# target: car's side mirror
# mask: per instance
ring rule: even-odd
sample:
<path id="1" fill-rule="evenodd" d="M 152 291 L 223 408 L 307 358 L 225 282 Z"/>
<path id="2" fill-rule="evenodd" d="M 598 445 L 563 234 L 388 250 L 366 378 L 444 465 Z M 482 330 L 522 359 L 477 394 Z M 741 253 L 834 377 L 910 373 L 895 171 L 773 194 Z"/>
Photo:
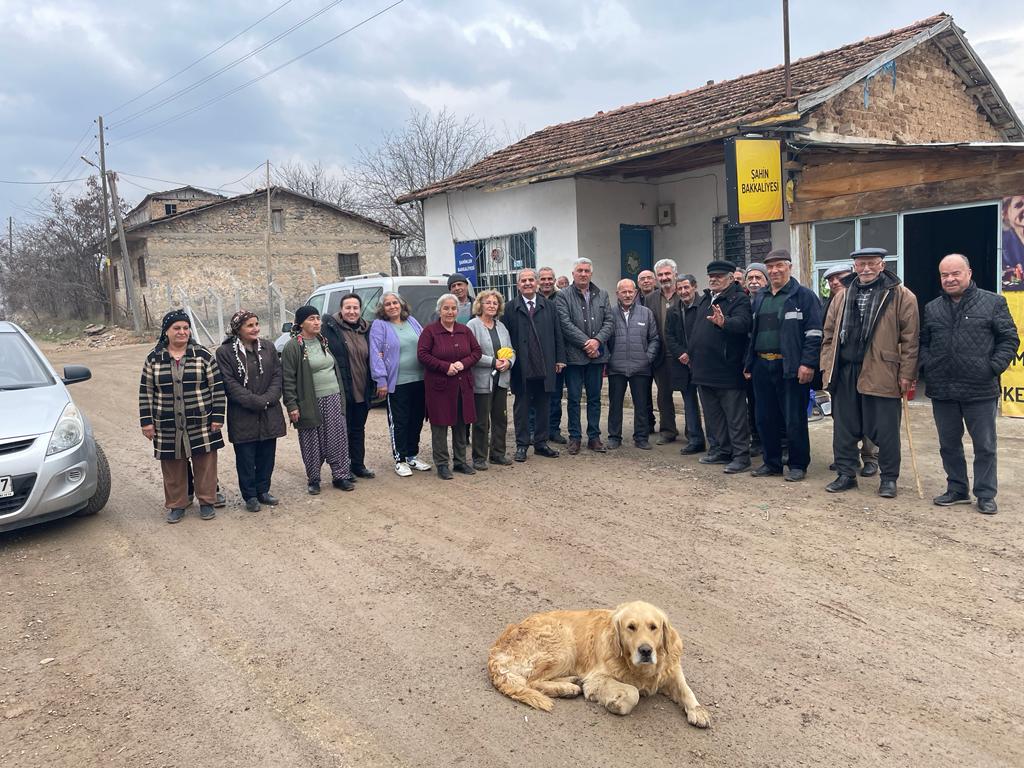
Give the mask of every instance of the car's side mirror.
<path id="1" fill-rule="evenodd" d="M 283 333 L 290 333 L 292 329 L 293 324 L 287 322 L 282 324 L 281 331 Z"/>
<path id="2" fill-rule="evenodd" d="M 91 379 L 91 372 L 89 368 L 81 365 L 68 365 L 64 367 L 62 381 L 66 385 L 87 381 Z"/>

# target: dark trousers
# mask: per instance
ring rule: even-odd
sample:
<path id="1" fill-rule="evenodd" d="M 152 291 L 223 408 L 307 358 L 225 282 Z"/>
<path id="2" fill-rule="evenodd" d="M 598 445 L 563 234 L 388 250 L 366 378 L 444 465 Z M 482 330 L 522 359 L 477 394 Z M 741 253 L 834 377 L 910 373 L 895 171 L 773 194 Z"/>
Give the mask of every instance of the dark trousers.
<path id="1" fill-rule="evenodd" d="M 400 462 L 418 455 L 420 436 L 425 414 L 424 385 L 422 380 L 396 386 L 395 391 L 387 396 L 387 410 L 394 460 Z"/>
<path id="2" fill-rule="evenodd" d="M 562 371 L 556 374 L 555 389 L 554 393 L 549 393 L 549 403 L 548 407 L 549 421 L 547 433 L 550 436 L 558 436 L 561 432 L 562 404 L 562 399 L 565 388 L 565 368 Z"/>
<path id="3" fill-rule="evenodd" d="M 647 416 L 648 410 L 651 376 L 643 375 L 628 376 L 609 373 L 608 378 L 608 394 L 609 400 L 608 423 L 608 438 L 622 439 L 623 406 L 625 393 L 628 386 L 633 402 L 634 425 L 632 438 L 636 442 L 647 441 L 650 433 L 650 423 Z"/>
<path id="4" fill-rule="evenodd" d="M 601 433 L 600 426 L 602 376 L 604 363 L 591 363 L 580 365 L 568 365 L 565 369 L 565 378 L 567 397 L 567 410 L 568 430 L 570 439 L 582 440 L 582 428 L 580 411 L 583 391 L 586 390 L 587 402 L 586 412 L 587 418 L 587 440 L 599 439 Z"/>
<path id="5" fill-rule="evenodd" d="M 451 431 L 452 439 L 451 466 L 458 468 L 466 464 L 467 438 L 468 425 L 464 419 L 461 393 L 457 399 L 456 423 L 452 426 L 431 424 L 432 456 L 435 467 L 449 464 L 448 439 L 448 432 Z"/>
<path id="6" fill-rule="evenodd" d="M 267 440 L 238 443 L 234 443 L 235 462 L 239 483 L 239 487 L 242 498 L 247 500 L 269 492 L 271 485 L 271 478 L 275 464 L 277 439 L 268 439 Z"/>
<path id="7" fill-rule="evenodd" d="M 494 456 L 504 457 L 506 452 L 508 389 L 496 385 L 491 393 L 475 393 L 476 420 L 472 426 L 472 456 L 474 461 L 485 461 Z"/>
<path id="8" fill-rule="evenodd" d="M 525 448 L 530 444 L 531 435 L 535 445 L 545 443 L 548 439 L 548 421 L 542 416 L 549 413 L 549 394 L 545 390 L 545 379 L 527 379 L 524 384 L 525 390 L 515 395 L 513 406 L 513 418 L 516 444 L 517 448 Z M 541 418 L 536 418 L 535 414 L 542 414 Z M 559 418 L 560 416 L 560 398 L 559 400 Z"/>
<path id="9" fill-rule="evenodd" d="M 783 378 L 783 360 L 767 360 L 755 356 L 751 373 L 755 396 L 757 425 L 762 444 L 764 463 L 773 469 L 782 470 L 782 433 L 787 436 L 789 453 L 788 464 L 790 468 L 806 470 L 809 465 L 810 451 L 807 418 L 810 384 L 800 384 L 796 378 Z"/>
<path id="10" fill-rule="evenodd" d="M 860 464 L 860 450 L 857 443 L 865 436 L 878 446 L 880 479 L 896 481 L 899 477 L 901 458 L 900 432 L 902 412 L 901 399 L 863 395 L 857 391 L 857 381 L 862 365 L 840 363 L 832 387 L 834 425 L 833 430 L 833 449 L 837 473 L 855 477 Z"/>
<path id="11" fill-rule="evenodd" d="M 674 439 L 678 436 L 675 417 L 675 407 L 673 398 L 672 377 L 670 364 L 667 360 L 654 370 L 653 380 L 657 390 L 658 425 L 660 434 L 663 438 Z M 648 382 L 647 387 L 648 397 L 650 396 L 651 386 Z M 648 421 L 648 430 L 653 426 L 653 421 Z M 651 406 L 647 406 L 646 412 L 651 410 Z"/>
<path id="12" fill-rule="evenodd" d="M 746 381 L 746 404 L 748 419 L 748 424 L 752 442 L 756 445 L 760 445 L 762 442 L 761 436 L 756 416 L 756 394 L 752 379 Z"/>
<path id="13" fill-rule="evenodd" d="M 933 415 L 938 433 L 941 460 L 947 476 L 947 490 L 963 494 L 968 494 L 968 476 L 963 441 L 965 423 L 973 444 L 974 495 L 979 499 L 994 499 L 997 492 L 996 420 L 998 404 L 998 398 L 972 401 L 932 400 Z"/>
<path id="14" fill-rule="evenodd" d="M 698 395 L 698 386 L 691 381 L 682 393 L 685 417 L 685 431 L 688 445 L 704 447 L 706 442 L 701 410 Z"/>
<path id="15" fill-rule="evenodd" d="M 365 469 L 365 426 L 369 409 L 369 403 L 365 401 L 360 404 L 349 400 L 346 404 L 346 422 L 349 444 L 349 453 L 353 469 Z"/>
<path id="16" fill-rule="evenodd" d="M 736 461 L 750 463 L 750 438 L 745 389 L 726 389 L 699 385 L 699 393 L 709 436 L 717 443 L 715 449 Z"/>

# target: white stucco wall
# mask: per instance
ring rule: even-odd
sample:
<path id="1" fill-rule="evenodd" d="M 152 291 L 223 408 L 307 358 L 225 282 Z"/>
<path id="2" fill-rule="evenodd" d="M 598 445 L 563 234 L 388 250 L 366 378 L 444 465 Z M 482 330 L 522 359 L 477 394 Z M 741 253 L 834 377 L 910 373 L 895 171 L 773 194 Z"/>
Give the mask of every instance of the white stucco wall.
<path id="1" fill-rule="evenodd" d="M 724 164 L 659 179 L 658 188 L 659 204 L 675 203 L 676 224 L 656 227 L 654 234 L 655 259 L 670 258 L 676 261 L 680 273 L 693 273 L 703 286 L 707 263 L 714 259 L 714 218 L 727 212 Z"/>
<path id="2" fill-rule="evenodd" d="M 537 266 L 552 265 L 560 275 L 577 254 L 576 188 L 574 180 L 559 180 L 498 191 L 467 190 L 434 197 L 425 201 L 424 209 L 428 275 L 454 272 L 454 242 L 483 239 L 536 229 Z"/>
<path id="3" fill-rule="evenodd" d="M 621 262 L 620 225 L 654 225 L 656 221 L 657 190 L 654 185 L 644 183 L 605 181 L 579 178 L 576 183 L 576 193 L 579 255 L 589 258 L 594 262 L 594 281 L 603 288 L 610 290 L 620 276 Z M 657 247 L 652 243 L 656 259 Z M 565 266 L 568 275 L 570 260 Z"/>

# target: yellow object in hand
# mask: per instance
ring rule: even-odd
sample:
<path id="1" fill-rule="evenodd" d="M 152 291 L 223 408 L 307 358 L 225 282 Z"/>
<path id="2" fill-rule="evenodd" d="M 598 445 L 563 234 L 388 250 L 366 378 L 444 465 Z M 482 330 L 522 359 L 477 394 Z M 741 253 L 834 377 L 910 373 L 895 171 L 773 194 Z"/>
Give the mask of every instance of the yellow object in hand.
<path id="1" fill-rule="evenodd" d="M 502 347 L 497 350 L 495 355 L 497 359 L 504 360 L 511 360 L 514 356 L 514 350 L 509 347 Z"/>

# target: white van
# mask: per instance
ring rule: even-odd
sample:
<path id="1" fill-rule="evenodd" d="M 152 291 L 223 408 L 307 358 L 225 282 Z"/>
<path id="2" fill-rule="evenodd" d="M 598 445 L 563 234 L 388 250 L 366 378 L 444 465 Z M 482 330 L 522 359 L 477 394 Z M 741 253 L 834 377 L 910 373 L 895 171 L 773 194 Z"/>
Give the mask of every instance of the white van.
<path id="1" fill-rule="evenodd" d="M 337 314 L 343 296 L 352 293 L 359 295 L 363 306 L 362 316 L 368 323 L 373 321 L 382 296 L 386 292 L 396 292 L 409 304 L 413 316 L 424 326 L 430 322 L 436 310 L 437 299 L 448 290 L 447 283 L 448 275 L 394 277 L 381 272 L 347 277 L 341 281 L 317 287 L 307 300 L 307 304 L 317 307 L 322 316 Z M 274 341 L 279 353 L 288 339 L 291 324 L 285 324 L 282 335 Z"/>

